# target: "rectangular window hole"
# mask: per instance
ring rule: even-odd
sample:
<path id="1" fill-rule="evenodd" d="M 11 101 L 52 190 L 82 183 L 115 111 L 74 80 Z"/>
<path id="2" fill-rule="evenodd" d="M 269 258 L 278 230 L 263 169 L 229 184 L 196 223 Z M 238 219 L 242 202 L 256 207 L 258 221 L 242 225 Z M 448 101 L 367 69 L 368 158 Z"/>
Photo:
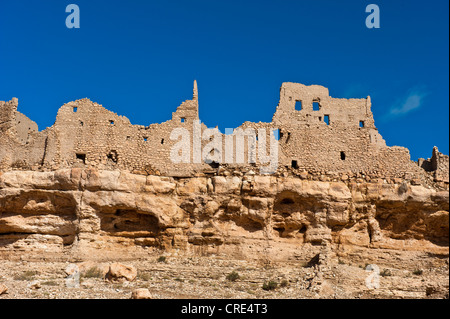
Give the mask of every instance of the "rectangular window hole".
<path id="1" fill-rule="evenodd" d="M 324 122 L 328 125 L 330 125 L 330 122 L 329 115 L 324 115 Z"/>
<path id="2" fill-rule="evenodd" d="M 340 155 L 341 160 L 345 160 L 346 159 L 346 155 L 344 151 L 342 151 L 341 150 Z"/>
<path id="3" fill-rule="evenodd" d="M 302 110 L 302 101 L 298 100 L 295 102 L 295 110 L 299 111 Z"/>
<path id="4" fill-rule="evenodd" d="M 113 150 L 111 150 L 107 155 L 107 159 L 112 161 L 113 163 L 117 163 L 118 161 L 118 155 L 117 151 Z"/>
<path id="5" fill-rule="evenodd" d="M 364 121 L 359 121 L 359 126 L 360 128 L 364 128 L 365 126 L 365 125 Z"/>
<path id="6" fill-rule="evenodd" d="M 318 101 L 314 101 L 313 104 L 313 111 L 318 111 L 320 110 L 320 106 Z"/>
<path id="7" fill-rule="evenodd" d="M 281 137 L 282 135 L 282 133 L 280 133 L 280 129 L 273 129 L 274 138 L 278 141 Z"/>
<path id="8" fill-rule="evenodd" d="M 291 167 L 295 169 L 298 169 L 299 168 L 297 160 L 292 160 L 291 163 Z"/>
<path id="9" fill-rule="evenodd" d="M 78 107 L 77 109 L 77 107 L 73 107 L 73 112 L 77 112 Z"/>
<path id="10" fill-rule="evenodd" d="M 112 125 L 114 125 L 114 121 L 112 120 L 111 120 L 108 122 Z"/>
<path id="11" fill-rule="evenodd" d="M 214 161 L 211 162 L 206 164 L 209 164 L 211 168 L 215 168 L 213 169 L 219 168 L 220 164 L 218 162 Z"/>
<path id="12" fill-rule="evenodd" d="M 76 153 L 76 158 L 78 162 L 82 162 L 84 165 L 86 162 L 86 154 L 80 153 Z"/>
<path id="13" fill-rule="evenodd" d="M 182 117 L 181 119 L 181 123 L 184 123 L 186 120 L 186 118 Z"/>

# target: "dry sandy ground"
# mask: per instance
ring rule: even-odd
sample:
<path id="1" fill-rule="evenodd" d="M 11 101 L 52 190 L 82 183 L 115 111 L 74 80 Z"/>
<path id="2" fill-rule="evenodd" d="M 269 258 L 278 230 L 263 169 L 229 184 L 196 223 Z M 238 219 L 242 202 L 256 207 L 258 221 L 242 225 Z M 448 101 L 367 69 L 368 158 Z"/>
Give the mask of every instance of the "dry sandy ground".
<path id="1" fill-rule="evenodd" d="M 230 260 L 220 256 L 172 256 L 167 254 L 163 257 L 161 252 L 154 252 L 145 258 L 120 262 L 126 265 L 133 265 L 137 270 L 137 278 L 131 282 L 111 282 L 104 279 L 101 269 L 107 269 L 111 262 L 84 262 L 85 271 L 81 276 L 78 287 L 71 285 L 65 270 L 71 264 L 83 265 L 78 261 L 44 261 L 0 260 L 0 286 L 7 287 L 7 292 L 0 295 L 0 299 L 18 299 L 22 298 L 45 299 L 129 299 L 133 290 L 140 288 L 148 288 L 154 299 L 190 299 L 217 298 L 221 299 L 286 298 L 448 298 L 449 284 L 448 258 L 427 259 L 426 263 L 417 262 L 420 268 L 399 269 L 401 264 L 379 265 L 380 274 L 364 269 L 368 265 L 354 263 L 342 259 L 336 258 L 321 266 L 308 264 L 304 262 L 276 262 L 240 260 Z M 369 283 L 372 287 L 367 286 L 368 277 L 373 279 Z M 228 275 L 234 272 L 234 278 Z"/>

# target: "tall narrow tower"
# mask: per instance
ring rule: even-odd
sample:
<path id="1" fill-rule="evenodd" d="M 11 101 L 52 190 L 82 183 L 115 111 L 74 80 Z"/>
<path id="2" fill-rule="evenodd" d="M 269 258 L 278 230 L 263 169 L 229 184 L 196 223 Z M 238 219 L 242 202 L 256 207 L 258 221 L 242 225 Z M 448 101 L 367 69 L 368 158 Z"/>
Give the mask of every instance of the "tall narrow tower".
<path id="1" fill-rule="evenodd" d="M 193 91 L 193 100 L 198 100 L 198 93 L 197 82 L 198 81 L 194 80 Z"/>
<path id="2" fill-rule="evenodd" d="M 366 101 L 366 114 L 370 114 L 369 113 L 371 110 L 371 100 L 370 96 L 367 96 Z"/>

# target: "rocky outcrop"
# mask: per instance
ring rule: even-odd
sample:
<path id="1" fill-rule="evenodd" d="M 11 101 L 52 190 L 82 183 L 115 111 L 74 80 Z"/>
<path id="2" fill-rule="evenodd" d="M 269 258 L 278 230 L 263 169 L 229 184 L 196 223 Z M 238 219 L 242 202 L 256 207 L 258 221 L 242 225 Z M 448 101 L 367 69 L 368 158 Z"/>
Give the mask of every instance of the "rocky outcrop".
<path id="1" fill-rule="evenodd" d="M 6 294 L 8 290 L 7 286 L 3 285 L 5 284 L 0 284 L 0 295 L 5 294 Z"/>
<path id="2" fill-rule="evenodd" d="M 111 281 L 132 281 L 136 278 L 137 274 L 137 270 L 133 266 L 120 264 L 121 263 L 114 263 L 110 265 L 108 273 L 106 274 L 106 278 Z"/>
<path id="3" fill-rule="evenodd" d="M 77 255 L 104 256 L 115 252 L 127 257 L 143 252 L 150 247 L 191 252 L 209 250 L 248 257 L 267 254 L 275 258 L 290 258 L 306 247 L 330 245 L 334 250 L 356 247 L 428 251 L 432 253 L 448 255 L 449 231 L 449 193 L 420 185 L 412 185 L 403 181 L 393 182 L 320 181 L 304 180 L 297 177 L 284 177 L 255 175 L 179 178 L 137 175 L 122 171 L 104 171 L 91 169 L 73 168 L 48 172 L 28 171 L 8 171 L 0 174 L 0 252 L 26 252 L 66 253 Z"/>
<path id="4" fill-rule="evenodd" d="M 132 292 L 131 299 L 152 299 L 152 298 L 151 294 L 149 290 L 145 288 L 140 288 L 138 289 L 137 289 Z"/>

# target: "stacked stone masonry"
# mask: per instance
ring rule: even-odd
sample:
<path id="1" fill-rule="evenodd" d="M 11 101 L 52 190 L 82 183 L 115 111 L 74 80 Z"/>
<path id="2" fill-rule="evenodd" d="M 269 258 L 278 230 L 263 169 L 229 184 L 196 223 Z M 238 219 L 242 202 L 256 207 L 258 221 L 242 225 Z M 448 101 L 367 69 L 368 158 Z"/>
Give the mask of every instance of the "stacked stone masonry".
<path id="1" fill-rule="evenodd" d="M 249 150 L 252 146 L 250 136 L 245 136 L 245 160 L 238 163 L 236 153 L 232 154 L 233 162 L 225 162 L 223 156 L 211 164 L 203 154 L 200 162 L 195 160 L 193 139 L 195 123 L 199 122 L 197 82 L 194 82 L 193 98 L 182 103 L 172 115 L 172 119 L 162 123 L 145 126 L 131 124 L 126 117 L 118 115 L 87 99 L 82 99 L 64 104 L 58 111 L 54 125 L 39 132 L 36 123 L 17 111 L 18 99 L 14 98 L 7 102 L 0 101 L 0 171 L 17 170 L 51 171 L 67 168 L 92 168 L 106 170 L 125 170 L 135 174 L 181 177 L 221 175 L 244 175 L 250 173 L 259 173 L 257 167 L 261 165 L 259 159 L 253 162 L 249 160 Z M 270 131 L 278 132 L 278 159 L 275 176 L 298 176 L 304 179 L 328 181 L 343 180 L 359 180 L 392 183 L 402 180 L 447 189 L 449 181 L 449 157 L 433 149 L 432 157 L 427 160 L 411 161 L 408 149 L 396 146 L 388 147 L 375 126 L 370 97 L 359 99 L 343 99 L 330 97 L 327 87 L 315 85 L 307 86 L 296 83 L 283 83 L 280 90 L 280 99 L 271 123 L 243 123 L 239 129 L 253 128 L 255 133 L 262 132 L 266 134 L 266 149 L 272 151 L 270 143 Z M 170 138 L 176 128 L 184 128 L 191 134 L 189 163 L 174 163 L 171 159 L 171 151 L 179 140 Z M 202 122 L 199 126 L 203 138 L 200 143 L 203 150 L 210 143 L 209 132 L 224 147 L 228 136 L 215 129 L 208 129 Z M 237 137 L 233 135 L 229 136 L 235 146 Z"/>

